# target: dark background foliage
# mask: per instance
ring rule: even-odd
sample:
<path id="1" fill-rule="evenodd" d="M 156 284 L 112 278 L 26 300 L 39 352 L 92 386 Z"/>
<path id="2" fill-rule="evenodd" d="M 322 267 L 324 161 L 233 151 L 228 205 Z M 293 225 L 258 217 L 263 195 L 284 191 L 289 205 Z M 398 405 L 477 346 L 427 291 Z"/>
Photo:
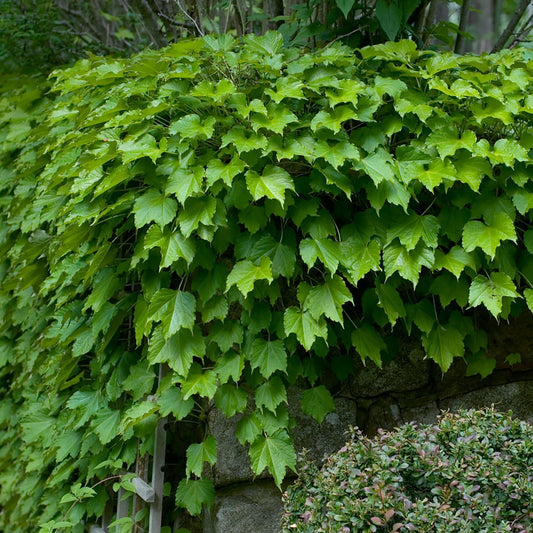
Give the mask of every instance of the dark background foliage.
<path id="1" fill-rule="evenodd" d="M 478 53 L 527 42 L 532 28 L 533 10 L 530 0 L 352 0 L 222 0 L 218 2 L 211 0 L 96 0 L 89 2 L 78 0 L 0 0 L 0 61 L 3 70 L 48 70 L 52 67 L 72 62 L 88 53 L 105 54 L 129 54 L 147 47 L 160 48 L 181 38 L 214 33 L 232 33 L 237 36 L 250 33 L 260 34 L 273 29 L 281 31 L 286 43 L 319 47 L 336 39 L 355 47 L 408 37 L 417 41 L 418 46 Z"/>

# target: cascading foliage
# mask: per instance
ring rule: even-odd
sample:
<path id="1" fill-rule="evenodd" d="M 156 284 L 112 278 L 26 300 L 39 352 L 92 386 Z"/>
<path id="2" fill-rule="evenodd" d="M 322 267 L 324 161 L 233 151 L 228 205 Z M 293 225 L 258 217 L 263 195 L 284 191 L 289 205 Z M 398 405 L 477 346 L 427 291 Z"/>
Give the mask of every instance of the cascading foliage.
<path id="1" fill-rule="evenodd" d="M 445 372 L 456 357 L 465 357 L 469 374 L 489 375 L 496 362 L 485 355 L 487 316 L 507 318 L 533 306 L 533 236 L 529 214 L 533 204 L 530 151 L 533 147 L 533 61 L 530 51 L 516 50 L 477 57 L 418 51 L 409 40 L 354 51 L 336 43 L 315 52 L 283 47 L 281 35 L 273 32 L 236 41 L 228 36 L 184 41 L 159 51 L 147 51 L 129 59 L 91 58 L 54 73 L 52 81 L 4 82 L 0 106 L 0 447 L 0 529 L 13 531 L 68 529 L 83 531 L 81 520 L 102 515 L 113 481 L 97 484 L 133 466 L 138 454 L 151 453 L 155 423 L 161 417 L 201 422 L 213 404 L 227 416 L 242 414 L 236 432 L 257 474 L 268 468 L 278 485 L 295 463 L 286 388 L 297 381 L 309 384 L 302 396 L 302 410 L 320 421 L 335 407 L 327 383 L 350 376 L 354 355 L 379 365 L 393 356 L 396 337 L 409 334 Z M 172 489 L 177 504 L 196 514 L 215 494 L 211 480 L 202 476 L 203 464 L 216 461 L 216 441 L 207 431 L 204 441 L 189 445 L 185 472 Z M 168 371 L 157 381 L 160 364 Z"/>

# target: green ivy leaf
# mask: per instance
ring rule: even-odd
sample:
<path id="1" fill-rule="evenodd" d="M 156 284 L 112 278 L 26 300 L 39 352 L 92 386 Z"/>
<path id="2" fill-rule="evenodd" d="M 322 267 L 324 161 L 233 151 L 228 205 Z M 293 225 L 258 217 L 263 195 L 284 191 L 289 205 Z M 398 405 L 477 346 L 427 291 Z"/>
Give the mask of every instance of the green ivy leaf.
<path id="1" fill-rule="evenodd" d="M 160 248 L 162 258 L 160 268 L 166 268 L 176 261 L 182 258 L 189 264 L 194 260 L 196 249 L 194 242 L 190 239 L 186 239 L 180 232 L 171 232 L 169 227 L 162 229 L 156 224 L 150 226 L 146 234 L 144 241 L 144 249 L 150 249 L 156 246 Z"/>
<path id="2" fill-rule="evenodd" d="M 201 224 L 205 226 L 211 225 L 217 205 L 215 198 L 211 197 L 193 198 L 188 198 L 183 208 L 180 210 L 178 218 L 180 228 L 185 238 L 187 238 L 191 235 L 193 231 L 197 230 Z"/>
<path id="3" fill-rule="evenodd" d="M 360 168 L 367 174 L 368 174 L 377 187 L 383 180 L 390 181 L 394 180 L 395 174 L 391 155 L 380 146 L 376 151 L 361 159 L 360 162 L 355 165 L 356 168 Z"/>
<path id="4" fill-rule="evenodd" d="M 333 89 L 326 89 L 326 95 L 330 106 L 333 107 L 340 103 L 351 103 L 355 105 L 358 99 L 359 95 L 363 93 L 364 85 L 361 81 L 353 79 L 345 79 L 338 81 Z"/>
<path id="5" fill-rule="evenodd" d="M 248 400 L 248 397 L 245 391 L 235 385 L 227 383 L 218 387 L 214 398 L 215 406 L 222 411 L 228 419 L 237 413 L 242 413 L 246 408 Z"/>
<path id="6" fill-rule="evenodd" d="M 230 377 L 236 382 L 238 382 L 242 373 L 244 366 L 244 356 L 234 351 L 230 350 L 218 359 L 214 369 L 218 376 L 220 383 L 226 383 Z"/>
<path id="7" fill-rule="evenodd" d="M 322 422 L 327 415 L 335 410 L 335 406 L 333 398 L 325 386 L 321 385 L 320 386 L 305 390 L 302 394 L 301 399 L 301 404 L 303 413 L 312 417 L 320 423 Z"/>
<path id="8" fill-rule="evenodd" d="M 440 156 L 443 160 L 446 157 L 453 156 L 459 149 L 464 149 L 470 152 L 474 152 L 474 145 L 476 141 L 476 136 L 474 132 L 469 130 L 465 131 L 460 135 L 454 126 L 446 126 L 432 132 L 427 138 L 426 143 L 431 147 L 435 146 Z"/>
<path id="9" fill-rule="evenodd" d="M 195 394 L 212 399 L 216 393 L 217 387 L 217 377 L 214 371 L 210 370 L 203 370 L 200 364 L 197 363 L 193 363 L 190 368 L 187 378 L 181 383 L 184 399 L 186 400 Z"/>
<path id="10" fill-rule="evenodd" d="M 312 238 L 306 238 L 300 242 L 300 254 L 304 262 L 309 268 L 313 267 L 318 258 L 324 264 L 331 274 L 335 273 L 339 264 L 340 248 L 338 243 L 332 240 L 325 238 L 316 239 Z"/>
<path id="11" fill-rule="evenodd" d="M 438 295 L 443 308 L 448 306 L 454 299 L 460 307 L 464 308 L 468 301 L 468 297 L 469 287 L 468 282 L 464 279 L 455 279 L 449 274 L 445 272 L 434 279 L 428 291 L 432 294 Z"/>
<path id="12" fill-rule="evenodd" d="M 408 89 L 407 85 L 404 81 L 390 77 L 385 78 L 377 75 L 374 81 L 374 86 L 377 93 L 381 98 L 385 94 L 392 96 L 395 100 L 398 99 L 401 94 Z"/>
<path id="13" fill-rule="evenodd" d="M 508 364 L 512 366 L 516 364 L 521 364 L 522 360 L 521 354 L 517 353 L 510 353 L 505 359 L 505 360 Z M 528 303 L 528 307 L 530 307 L 529 305 Z"/>
<path id="14" fill-rule="evenodd" d="M 151 364 L 162 363 L 166 363 L 177 373 L 182 376 L 187 375 L 195 356 L 201 358 L 205 353 L 205 342 L 199 329 L 196 325 L 192 333 L 189 329 L 183 329 L 166 340 L 160 327 L 156 328 L 151 336 L 148 349 L 148 359 Z"/>
<path id="15" fill-rule="evenodd" d="M 24 420 L 21 426 L 24 433 L 24 442 L 31 443 L 39 440 L 44 434 L 53 430 L 54 426 L 54 419 L 39 412 L 32 414 Z M 100 410 L 98 414 L 102 416 L 108 413 L 109 410 Z M 120 412 L 119 417 L 120 419 Z"/>
<path id="16" fill-rule="evenodd" d="M 402 246 L 393 242 L 383 249 L 383 262 L 387 279 L 397 271 L 404 279 L 411 281 L 414 286 L 416 286 L 423 266 L 428 268 L 432 268 L 434 261 L 434 251 L 419 243 L 414 250 L 408 251 Z"/>
<path id="17" fill-rule="evenodd" d="M 202 443 L 194 444 L 189 445 L 186 452 L 186 475 L 189 480 L 191 473 L 199 477 L 202 475 L 203 466 L 205 462 L 209 463 L 212 467 L 215 463 L 217 458 L 217 441 L 213 435 L 208 435 Z"/>
<path id="18" fill-rule="evenodd" d="M 166 188 L 166 195 L 175 194 L 179 201 L 183 204 L 188 197 L 200 195 L 203 188 L 204 168 L 199 166 L 191 168 L 178 168 L 169 176 Z"/>
<path id="19" fill-rule="evenodd" d="M 471 154 L 466 153 L 462 153 L 454 160 L 454 164 L 457 171 L 456 175 L 458 180 L 469 185 L 472 190 L 478 191 L 481 183 L 484 177 L 492 175 L 492 169 L 490 164 L 486 159 L 478 157 L 472 157 Z"/>
<path id="20" fill-rule="evenodd" d="M 458 59 L 456 55 L 451 53 L 445 53 L 435 52 L 428 60 L 426 63 L 426 68 L 431 77 L 436 74 L 445 70 L 453 69 L 458 66 Z"/>
<path id="21" fill-rule="evenodd" d="M 395 288 L 389 284 L 384 284 L 376 283 L 376 293 L 378 297 L 378 304 L 385 312 L 391 325 L 394 326 L 398 318 L 401 318 L 405 316 L 406 312 L 401 296 Z"/>
<path id="22" fill-rule="evenodd" d="M 146 156 L 151 158 L 154 164 L 163 151 L 158 147 L 156 139 L 151 134 L 145 134 L 139 137 L 129 137 L 119 143 L 118 149 L 122 154 L 123 164 L 127 164 L 132 161 L 139 159 Z"/>
<path id="23" fill-rule="evenodd" d="M 274 56 L 280 51 L 283 46 L 283 37 L 279 32 L 273 31 L 269 31 L 260 36 L 252 34 L 246 35 L 244 38 L 246 44 L 249 49 L 259 54 L 259 56 Z"/>
<path id="24" fill-rule="evenodd" d="M 333 277 L 326 279 L 324 284 L 315 286 L 310 290 L 305 302 L 304 309 L 308 310 L 314 319 L 318 320 L 322 315 L 336 322 L 343 323 L 342 308 L 344 303 L 353 301 L 352 296 L 341 277 L 335 274 Z"/>
<path id="25" fill-rule="evenodd" d="M 447 371 L 455 357 L 462 357 L 464 354 L 463 336 L 459 330 L 450 325 L 444 327 L 436 323 L 434 327 L 429 334 L 423 334 L 422 341 L 427 355 L 438 364 L 443 372 Z"/>
<path id="26" fill-rule="evenodd" d="M 123 381 L 122 386 L 125 391 L 132 391 L 134 399 L 135 400 L 139 399 L 152 391 L 155 375 L 153 369 L 146 368 L 146 362 L 131 366 L 128 377 Z"/>
<path id="27" fill-rule="evenodd" d="M 210 507 L 214 503 L 215 495 L 215 489 L 212 480 L 207 478 L 197 480 L 187 479 L 181 480 L 176 491 L 175 502 L 178 507 L 184 507 L 191 515 L 196 516 L 200 514 L 202 510 L 202 506 Z"/>
<path id="28" fill-rule="evenodd" d="M 238 345 L 242 344 L 243 336 L 243 327 L 239 321 L 226 320 L 223 322 L 219 322 L 212 325 L 209 340 L 217 344 L 222 352 L 226 352 L 236 344 Z"/>
<path id="29" fill-rule="evenodd" d="M 352 332 L 351 341 L 364 363 L 368 357 L 371 360 L 380 368 L 382 367 L 381 352 L 386 349 L 386 345 L 381 335 L 368 323 L 364 323 Z"/>
<path id="30" fill-rule="evenodd" d="M 233 144 L 239 154 L 240 154 L 254 150 L 267 148 L 267 139 L 264 135 L 251 132 L 240 126 L 235 126 L 221 138 L 221 148 Z"/>
<path id="31" fill-rule="evenodd" d="M 434 268 L 435 270 L 446 269 L 454 275 L 458 279 L 466 266 L 470 267 L 471 269 L 476 270 L 476 264 L 471 254 L 466 252 L 461 246 L 453 246 L 447 254 L 439 250 L 436 251 Z"/>
<path id="32" fill-rule="evenodd" d="M 294 185 L 292 179 L 288 173 L 279 167 L 271 165 L 267 165 L 261 175 L 250 169 L 246 174 L 246 181 L 248 189 L 253 196 L 254 200 L 258 200 L 264 197 L 277 200 L 283 205 L 285 201 L 285 191 L 290 190 L 294 191 Z"/>
<path id="33" fill-rule="evenodd" d="M 533 193 L 525 190 L 519 190 L 512 195 L 512 200 L 513 204 L 517 210 L 520 214 L 525 215 L 529 210 L 533 208 Z"/>
<path id="34" fill-rule="evenodd" d="M 230 109 L 235 109 L 236 113 L 243 118 L 248 118 L 251 112 L 259 113 L 267 116 L 267 110 L 264 104 L 261 100 L 257 99 L 252 99 L 249 104 L 245 95 L 241 93 L 237 93 L 232 96 L 229 101 L 227 105 Z"/>
<path id="35" fill-rule="evenodd" d="M 76 428 L 81 427 L 99 410 L 101 403 L 101 398 L 98 391 L 86 391 L 78 390 L 71 395 L 66 405 L 67 409 L 78 409 L 82 412 L 78 416 Z"/>
<path id="36" fill-rule="evenodd" d="M 168 131 L 170 135 L 174 135 L 178 134 L 183 138 L 193 138 L 202 137 L 207 139 L 211 138 L 214 132 L 214 127 L 216 122 L 215 118 L 211 116 L 202 118 L 196 114 L 190 114 L 173 121 L 170 125 Z"/>
<path id="37" fill-rule="evenodd" d="M 438 243 L 438 233 L 440 228 L 440 224 L 437 218 L 431 215 L 421 216 L 413 213 L 403 219 L 400 223 L 395 225 L 387 234 L 388 242 L 392 242 L 396 237 L 408 252 L 415 249 L 421 238 L 429 248 L 436 248 Z"/>
<path id="38" fill-rule="evenodd" d="M 259 338 L 255 338 L 247 354 L 252 369 L 259 368 L 262 376 L 268 379 L 274 372 L 279 371 L 285 372 L 287 367 L 287 354 L 283 342 L 280 340 L 269 341 Z"/>
<path id="39" fill-rule="evenodd" d="M 92 307 L 93 311 L 97 313 L 115 293 L 119 287 L 119 282 L 113 269 L 107 268 L 98 273 L 95 277 L 93 288 L 91 293 L 86 300 L 84 310 Z"/>
<path id="40" fill-rule="evenodd" d="M 492 373 L 496 366 L 496 359 L 489 357 L 483 353 L 478 353 L 467 356 L 467 363 L 468 365 L 465 374 L 467 376 L 472 376 L 476 374 L 480 375 L 483 380 L 485 378 Z"/>
<path id="41" fill-rule="evenodd" d="M 258 436 L 252 444 L 249 451 L 253 471 L 257 475 L 261 474 L 267 467 L 273 476 L 276 484 L 279 489 L 286 473 L 287 467 L 295 472 L 296 460 L 296 455 L 290 438 L 286 431 L 282 429 L 270 436 Z"/>
<path id="42" fill-rule="evenodd" d="M 99 410 L 91 422 L 91 426 L 98 437 L 101 443 L 105 445 L 118 435 L 121 416 L 120 411 L 104 407 Z"/>
<path id="43" fill-rule="evenodd" d="M 351 143 L 344 141 L 339 142 L 335 144 L 330 144 L 326 141 L 317 141 L 314 151 L 313 158 L 322 158 L 330 164 L 336 170 L 343 165 L 346 160 L 359 161 L 360 157 L 359 151 Z"/>
<path id="44" fill-rule="evenodd" d="M 237 423 L 235 433 L 236 437 L 243 446 L 247 443 L 253 443 L 262 432 L 262 427 L 256 414 L 251 412 L 250 414 L 244 415 Z"/>
<path id="45" fill-rule="evenodd" d="M 284 327 L 286 335 L 294 333 L 299 341 L 306 350 L 310 350 L 314 342 L 317 337 L 327 339 L 327 324 L 322 316 L 318 320 L 314 319 L 309 311 L 304 310 L 293 307 L 289 307 L 284 314 Z"/>
<path id="46" fill-rule="evenodd" d="M 287 402 L 287 395 L 285 387 L 282 380 L 278 376 L 274 376 L 257 388 L 255 392 L 255 400 L 257 408 L 262 410 L 264 406 L 271 411 L 275 411 L 278 405 L 283 402 Z"/>
<path id="47" fill-rule="evenodd" d="M 146 193 L 138 197 L 134 205 L 133 211 L 135 215 L 135 227 L 140 228 L 152 222 L 156 222 L 161 228 L 170 222 L 176 217 L 178 209 L 178 203 L 173 199 L 167 197 L 155 189 L 149 189 Z"/>
<path id="48" fill-rule="evenodd" d="M 184 399 L 181 389 L 177 386 L 173 386 L 161 393 L 158 399 L 158 403 L 160 410 L 160 416 L 165 417 L 172 413 L 177 420 L 181 420 L 187 416 L 192 410 L 194 406 L 194 402 L 193 398 Z"/>
<path id="49" fill-rule="evenodd" d="M 246 166 L 245 163 L 237 156 L 235 154 L 228 164 L 224 164 L 220 159 L 211 159 L 206 168 L 207 185 L 210 187 L 218 181 L 220 180 L 229 187 L 232 185 L 234 177 L 241 173 L 245 170 Z"/>
<path id="50" fill-rule="evenodd" d="M 310 124 L 312 131 L 315 131 L 320 128 L 328 129 L 336 133 L 340 132 L 344 122 L 357 118 L 357 113 L 352 105 L 340 105 L 329 111 L 321 110 L 313 118 Z"/>
<path id="51" fill-rule="evenodd" d="M 291 112 L 289 108 L 284 105 L 270 103 L 267 107 L 267 114 L 261 113 L 256 113 L 250 118 L 250 123 L 254 131 L 264 128 L 275 133 L 282 134 L 286 127 L 290 124 L 299 121 L 295 114 Z"/>
<path id="52" fill-rule="evenodd" d="M 132 428 L 145 421 L 157 410 L 158 406 L 152 401 L 141 401 L 143 402 L 136 403 L 125 412 L 120 423 L 119 430 L 121 434 L 125 433 L 128 429 Z"/>
<path id="53" fill-rule="evenodd" d="M 462 240 L 465 251 L 469 252 L 479 247 L 488 255 L 494 259 L 498 247 L 503 240 L 510 240 L 516 243 L 516 234 L 513 222 L 511 218 L 505 213 L 499 212 L 492 217 L 491 225 L 487 225 L 480 221 L 474 220 L 469 221 L 464 227 Z"/>
<path id="54" fill-rule="evenodd" d="M 427 189 L 432 191 L 443 182 L 447 185 L 450 182 L 455 182 L 458 178 L 458 173 L 450 161 L 437 158 L 429 163 L 425 164 L 422 168 L 417 169 L 415 164 L 410 170 L 404 170 L 404 174 L 407 175 L 415 174 L 412 179 L 418 179 Z M 480 183 L 482 176 L 470 174 L 466 169 L 464 176 L 461 176 L 461 181 L 466 181 L 466 179 L 471 178 L 469 183 L 474 182 L 474 178 L 477 177 Z"/>
<path id="55" fill-rule="evenodd" d="M 305 97 L 302 91 L 303 83 L 300 79 L 292 76 L 287 76 L 285 77 L 278 77 L 275 86 L 275 90 L 268 88 L 265 91 L 265 95 L 269 96 L 275 103 L 280 103 L 284 98 L 304 99 Z"/>
<path id="56" fill-rule="evenodd" d="M 276 240 L 271 235 L 266 235 L 257 241 L 252 248 L 250 255 L 251 259 L 255 262 L 259 260 L 263 256 L 268 256 L 272 261 L 272 272 L 275 279 L 281 275 L 289 279 L 294 272 L 296 264 L 296 251 L 295 247 Z"/>
<path id="57" fill-rule="evenodd" d="M 512 279 L 506 274 L 502 272 L 492 272 L 489 278 L 480 274 L 474 278 L 470 286 L 469 295 L 469 303 L 475 307 L 483 304 L 496 319 L 502 311 L 502 301 L 504 297 L 514 298 L 519 297 Z"/>
<path id="58" fill-rule="evenodd" d="M 342 264 L 346 267 L 351 283 L 355 285 L 361 279 L 371 270 L 379 270 L 381 259 L 381 247 L 378 241 L 373 239 L 365 245 L 363 240 L 358 238 L 350 238 L 340 243 L 340 247 L 342 260 Z"/>
<path id="59" fill-rule="evenodd" d="M 378 187 L 368 187 L 366 192 L 368 199 L 375 210 L 379 212 L 385 203 L 386 202 L 391 204 L 400 206 L 407 212 L 408 207 L 411 196 L 405 185 L 396 180 L 384 181 L 381 182 Z"/>
<path id="60" fill-rule="evenodd" d="M 194 296 L 190 293 L 183 291 L 176 291 L 169 289 L 160 289 L 154 295 L 150 304 L 148 314 L 151 320 L 161 321 L 163 335 L 165 340 L 182 329 L 188 329 L 192 332 L 195 322 L 196 301 Z"/>
<path id="61" fill-rule="evenodd" d="M 218 103 L 224 102 L 229 96 L 234 94 L 236 89 L 233 83 L 229 80 L 223 78 L 216 83 L 216 84 L 206 80 L 202 81 L 195 86 L 191 91 L 192 96 L 208 98 L 208 99 Z"/>
<path id="62" fill-rule="evenodd" d="M 224 321 L 228 313 L 229 307 L 227 298 L 223 295 L 213 296 L 209 301 L 202 305 L 201 309 L 201 313 L 203 322 L 207 323 L 213 320 L 218 319 Z"/>
<path id="63" fill-rule="evenodd" d="M 271 260 L 267 257 L 263 257 L 258 266 L 254 265 L 251 261 L 246 260 L 236 263 L 234 267 L 227 277 L 226 286 L 226 292 L 234 285 L 236 285 L 240 292 L 246 297 L 250 291 L 252 291 L 254 287 L 254 283 L 258 280 L 266 280 L 272 283 L 273 279 L 271 265 Z"/>
<path id="64" fill-rule="evenodd" d="M 529 159 L 527 150 L 515 139 L 499 139 L 494 144 L 492 151 L 488 152 L 488 156 L 492 164 L 502 163 L 512 168 L 514 168 L 515 161 L 528 161 Z"/>

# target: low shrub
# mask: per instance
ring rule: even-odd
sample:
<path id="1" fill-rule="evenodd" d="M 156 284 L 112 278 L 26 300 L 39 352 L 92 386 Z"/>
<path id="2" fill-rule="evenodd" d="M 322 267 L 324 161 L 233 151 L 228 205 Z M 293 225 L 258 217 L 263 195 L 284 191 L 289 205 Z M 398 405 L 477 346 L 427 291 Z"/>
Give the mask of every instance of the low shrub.
<path id="1" fill-rule="evenodd" d="M 305 463 L 298 479 L 284 494 L 283 532 L 445 532 L 461 532 L 492 533 L 508 531 L 527 533 L 533 531 L 533 427 L 527 423 L 498 412 L 493 408 L 480 411 L 462 411 L 457 414 L 444 413 L 435 425 L 408 424 L 392 432 L 381 431 L 371 440 L 357 431 L 343 448 L 329 458 L 321 470 L 311 463 Z"/>

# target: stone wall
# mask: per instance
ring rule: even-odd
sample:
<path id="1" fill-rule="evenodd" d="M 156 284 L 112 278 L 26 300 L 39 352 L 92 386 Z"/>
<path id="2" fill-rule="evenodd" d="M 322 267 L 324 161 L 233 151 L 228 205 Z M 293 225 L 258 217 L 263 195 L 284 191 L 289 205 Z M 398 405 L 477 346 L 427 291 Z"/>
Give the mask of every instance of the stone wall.
<path id="1" fill-rule="evenodd" d="M 295 387 L 289 394 L 289 406 L 298 423 L 292 431 L 297 449 L 306 448 L 313 459 L 319 462 L 343 445 L 350 426 L 357 426 L 371 436 L 379 427 L 389 429 L 413 420 L 423 423 L 434 423 L 440 411 L 494 405 L 502 411 L 512 410 L 515 416 L 533 422 L 533 322 L 499 326 L 489 340 L 489 351 L 497 360 L 496 370 L 487 378 L 465 377 L 465 363 L 459 359 L 444 376 L 434 362 L 424 359 L 421 349 L 406 345 L 399 356 L 381 370 L 374 366 L 358 364 L 354 375 L 336 395 L 336 412 L 329 414 L 321 425 L 303 414 L 299 407 L 300 390 Z M 217 491 L 215 505 L 204 517 L 197 530 L 206 533 L 278 533 L 281 508 L 280 493 L 267 475 L 255 480 L 246 451 L 233 436 L 238 417 L 227 419 L 220 413 L 215 411 L 210 415 L 209 429 L 218 441 L 218 459 L 212 475 Z M 523 361 L 511 369 L 505 361 L 507 354 L 520 351 Z"/>

